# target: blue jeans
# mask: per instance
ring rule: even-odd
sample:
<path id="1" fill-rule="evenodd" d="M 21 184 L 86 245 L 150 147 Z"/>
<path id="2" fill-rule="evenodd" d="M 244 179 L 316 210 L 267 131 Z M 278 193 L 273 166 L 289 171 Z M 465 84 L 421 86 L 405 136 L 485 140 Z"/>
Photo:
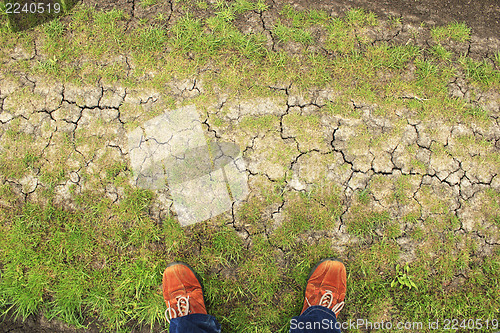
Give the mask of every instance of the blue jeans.
<path id="1" fill-rule="evenodd" d="M 290 323 L 290 333 L 308 333 L 323 332 L 340 333 L 340 330 L 335 327 L 336 322 L 336 317 L 334 312 L 322 306 L 311 306 L 299 316 L 293 317 Z M 214 316 L 202 314 L 193 314 L 171 319 L 169 333 L 221 333 L 221 327 Z"/>
<path id="2" fill-rule="evenodd" d="M 215 317 L 207 314 L 191 314 L 188 315 L 171 319 L 169 331 L 171 333 L 221 333 L 221 328 Z"/>

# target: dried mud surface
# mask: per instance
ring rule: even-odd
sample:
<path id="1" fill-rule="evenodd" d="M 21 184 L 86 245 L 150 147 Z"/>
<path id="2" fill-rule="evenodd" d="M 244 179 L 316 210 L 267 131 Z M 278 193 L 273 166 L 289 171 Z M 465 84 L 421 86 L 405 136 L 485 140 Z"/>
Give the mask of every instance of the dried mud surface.
<path id="1" fill-rule="evenodd" d="M 325 179 L 341 188 L 345 209 L 335 230 L 320 235 L 311 233 L 310 238 L 331 237 L 341 253 L 352 239 L 345 230 L 345 219 L 349 217 L 358 192 L 369 186 L 373 200 L 370 208 L 374 211 L 387 211 L 396 219 L 418 211 L 419 224 L 429 217 L 440 219 L 451 213 L 462 220 L 455 233 L 474 233 L 483 255 L 488 255 L 500 242 L 497 234 L 476 231 L 476 224 L 483 224 L 482 230 L 488 230 L 486 222 L 489 212 L 482 206 L 488 189 L 500 190 L 500 167 L 488 160 L 500 152 L 500 94 L 493 92 L 485 94 L 475 91 L 459 77 L 449 82 L 449 94 L 464 99 L 488 111 L 493 125 L 486 127 L 476 124 L 453 124 L 421 121 L 405 110 L 398 111 L 396 119 L 376 116 L 376 107 L 352 100 L 350 108 L 362 115 L 358 118 L 334 116 L 323 109 L 327 102 L 336 100 L 337 92 L 326 89 L 299 93 L 293 82 L 270 87 L 271 97 L 245 100 L 220 94 L 213 105 L 207 105 L 200 122 L 207 137 L 237 144 L 246 162 L 250 193 L 249 198 L 258 197 L 260 186 L 272 186 L 284 179 L 287 191 L 308 191 L 318 182 Z M 111 185 L 100 186 L 99 179 L 107 177 L 102 167 L 109 162 L 130 164 L 127 136 L 128 128 L 146 122 L 145 113 L 165 110 L 167 100 L 157 91 L 137 89 L 133 90 L 111 85 L 83 86 L 46 82 L 43 78 L 17 73 L 18 79 L 0 72 L 0 145 L 3 150 L 15 148 L 17 140 L 9 140 L 7 133 L 14 123 L 18 131 L 37 138 L 29 148 L 41 157 L 39 166 L 20 178 L 0 175 L 0 182 L 13 188 L 21 200 L 45 201 L 40 192 L 49 185 L 39 175 L 56 160 L 64 166 L 67 176 L 54 187 L 58 202 L 70 209 L 74 207 L 71 191 L 78 193 L 88 189 L 98 191 L 117 203 L 124 195 L 122 189 Z M 294 1 L 298 8 L 321 8 L 337 16 L 352 7 L 362 7 L 382 15 L 402 16 L 402 25 L 395 28 L 372 32 L 374 40 L 405 44 L 412 37 L 408 29 L 412 23 L 426 22 L 440 24 L 454 20 L 466 22 L 472 29 L 472 40 L 461 47 L 470 57 L 491 59 L 500 48 L 499 40 L 495 38 L 500 28 L 500 4 L 492 0 L 474 4 L 474 11 L 468 10 L 471 1 L 406 1 L 387 0 L 382 2 L 356 1 Z M 182 14 L 173 2 L 147 8 L 137 5 L 135 0 L 99 1 L 82 1 L 106 11 L 116 6 L 131 14 L 130 26 L 161 11 L 167 14 L 169 24 Z M 272 224 L 261 229 L 244 224 L 237 216 L 238 204 L 233 205 L 230 224 L 249 244 L 254 233 L 271 234 L 285 217 L 283 212 L 289 203 L 286 199 L 267 208 Z M 263 31 L 268 33 L 270 46 L 276 50 L 294 51 L 293 46 L 276 44 L 269 29 L 270 23 L 283 4 L 279 1 L 272 1 L 270 9 L 262 14 L 252 13 L 235 23 L 243 31 Z M 56 322 L 49 322 L 38 316 L 23 322 L 6 319 L 1 323 L 0 332 L 81 332 Z M 172 97 L 178 102 L 187 101 L 204 93 L 203 82 L 198 78 L 189 80 L 169 82 Z M 167 190 L 159 190 L 149 215 L 159 220 L 171 213 L 173 203 Z M 32 51 L 11 55 L 12 59 L 38 59 L 36 42 Z M 247 125 L 247 119 L 266 115 L 266 125 L 256 129 Z M 408 246 L 407 256 L 412 257 L 411 241 L 404 233 L 413 227 L 405 224 L 399 242 Z M 396 183 L 403 177 L 406 185 L 402 187 L 404 202 L 395 199 Z M 431 45 L 429 34 L 424 32 L 418 44 Z M 37 99 L 25 99 L 23 94 L 36 95 Z M 127 59 L 123 57 L 123 63 L 132 71 Z M 399 98 L 419 98 L 410 94 Z M 97 326 L 87 331 L 98 332 Z"/>

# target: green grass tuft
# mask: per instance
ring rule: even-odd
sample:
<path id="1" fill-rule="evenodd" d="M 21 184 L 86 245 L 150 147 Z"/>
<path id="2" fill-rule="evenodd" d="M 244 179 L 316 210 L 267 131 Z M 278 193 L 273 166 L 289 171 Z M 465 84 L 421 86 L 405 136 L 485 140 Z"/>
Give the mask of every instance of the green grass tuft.
<path id="1" fill-rule="evenodd" d="M 431 35 L 436 42 L 440 42 L 444 40 L 449 39 L 460 42 L 464 42 L 470 39 L 471 30 L 464 22 L 460 23 L 454 22 L 445 26 L 439 27 L 435 27 L 431 29 Z"/>
<path id="2" fill-rule="evenodd" d="M 458 60 L 463 69 L 467 78 L 474 83 L 486 88 L 495 87 L 500 87 L 500 70 L 495 69 L 491 63 L 486 60 L 481 61 L 477 61 L 467 57 L 462 57 Z"/>

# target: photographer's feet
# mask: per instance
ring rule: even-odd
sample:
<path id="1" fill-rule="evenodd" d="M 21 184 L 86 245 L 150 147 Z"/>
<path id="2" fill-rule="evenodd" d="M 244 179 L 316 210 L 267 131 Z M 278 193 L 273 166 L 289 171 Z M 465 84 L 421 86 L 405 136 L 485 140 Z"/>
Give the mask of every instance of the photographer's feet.
<path id="1" fill-rule="evenodd" d="M 305 291 L 305 296 L 304 305 L 301 314 L 309 307 L 315 305 L 324 306 L 332 310 L 337 317 L 342 308 L 343 309 L 346 290 L 346 269 L 342 262 L 333 258 L 329 258 L 321 261 L 313 268 L 308 279 Z"/>
<path id="2" fill-rule="evenodd" d="M 171 319 L 195 313 L 207 314 L 203 296 L 202 286 L 196 273 L 192 270 L 190 266 L 182 262 L 173 262 L 166 267 L 163 276 L 163 294 L 167 308 L 164 315 L 169 323 Z"/>

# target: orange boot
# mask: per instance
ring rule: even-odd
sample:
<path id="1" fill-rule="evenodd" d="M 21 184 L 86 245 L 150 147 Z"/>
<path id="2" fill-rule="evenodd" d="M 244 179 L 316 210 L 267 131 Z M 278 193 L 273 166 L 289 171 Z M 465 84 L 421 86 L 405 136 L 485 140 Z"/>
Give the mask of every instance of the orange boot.
<path id="1" fill-rule="evenodd" d="M 339 260 L 332 258 L 326 258 L 328 259 L 321 260 L 312 270 L 308 279 L 305 291 L 305 296 L 304 305 L 301 314 L 309 307 L 313 305 L 317 305 L 324 306 L 332 310 L 337 317 L 342 308 L 343 309 L 346 290 L 346 270 L 344 264 Z"/>
<path id="2" fill-rule="evenodd" d="M 165 316 L 169 324 L 171 319 L 195 313 L 207 314 L 203 294 L 202 286 L 199 277 L 190 266 L 182 262 L 173 262 L 167 266 L 163 274 L 163 294 L 167 308 L 165 312 Z"/>

